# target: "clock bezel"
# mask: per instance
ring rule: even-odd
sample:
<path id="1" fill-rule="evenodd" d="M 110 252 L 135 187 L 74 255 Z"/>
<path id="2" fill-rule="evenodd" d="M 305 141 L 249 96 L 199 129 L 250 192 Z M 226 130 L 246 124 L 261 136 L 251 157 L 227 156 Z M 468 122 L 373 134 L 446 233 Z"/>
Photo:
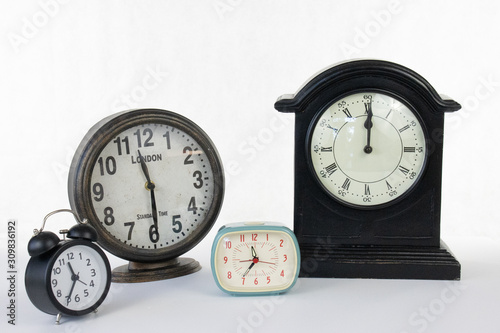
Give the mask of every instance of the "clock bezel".
<path id="1" fill-rule="evenodd" d="M 76 152 L 71 165 L 68 184 L 68 189 L 71 207 L 77 213 L 80 218 L 87 218 L 95 228 L 99 235 L 98 243 L 109 252 L 123 259 L 136 262 L 159 262 L 176 258 L 196 246 L 208 233 L 214 225 L 222 206 L 224 190 L 224 175 L 221 159 L 213 143 L 206 133 L 195 123 L 189 119 L 174 112 L 160 109 L 135 109 L 121 112 L 105 118 L 92 127 L 82 141 Z M 213 173 L 214 193 L 213 200 L 204 219 L 198 222 L 199 226 L 183 239 L 175 244 L 153 249 L 144 249 L 126 244 L 116 238 L 100 223 L 92 202 L 91 183 L 92 172 L 102 151 L 117 135 L 130 128 L 145 124 L 161 124 L 170 126 L 180 130 L 192 137 L 205 153 Z"/>
<path id="2" fill-rule="evenodd" d="M 429 152 L 429 148 L 427 144 L 429 136 L 425 123 L 416 108 L 406 98 L 392 90 L 380 88 L 368 87 L 364 88 L 355 88 L 351 90 L 345 89 L 341 93 L 333 94 L 331 98 L 320 107 L 316 111 L 311 120 L 307 129 L 305 144 L 305 149 L 307 160 L 307 164 L 309 171 L 312 175 L 316 183 L 328 197 L 333 199 L 337 202 L 347 207 L 363 210 L 374 210 L 386 208 L 398 203 L 406 198 L 413 192 L 420 182 L 427 169 L 427 164 Z M 317 174 L 312 161 L 311 152 L 312 152 L 311 145 L 312 136 L 322 115 L 336 102 L 348 96 L 359 93 L 372 93 L 383 94 L 393 98 L 405 105 L 413 114 L 418 121 L 423 132 L 425 144 L 425 154 L 423 164 L 420 172 L 417 176 L 412 185 L 402 194 L 393 199 L 381 204 L 371 205 L 359 205 L 345 201 L 335 195 L 322 183 Z"/>

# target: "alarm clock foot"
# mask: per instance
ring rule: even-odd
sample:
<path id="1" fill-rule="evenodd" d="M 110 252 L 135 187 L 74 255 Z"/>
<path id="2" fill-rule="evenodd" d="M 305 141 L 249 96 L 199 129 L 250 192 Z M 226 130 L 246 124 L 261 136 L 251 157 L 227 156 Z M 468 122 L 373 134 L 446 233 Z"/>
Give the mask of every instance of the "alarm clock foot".
<path id="1" fill-rule="evenodd" d="M 62 315 L 63 314 L 59 313 L 56 315 L 56 319 L 55 324 L 58 325 L 60 324 L 60 321 L 62 317 Z"/>
<path id="2" fill-rule="evenodd" d="M 199 262 L 191 258 L 185 258 L 183 257 L 157 263 L 143 263 L 131 262 L 127 265 L 120 266 L 114 269 L 112 273 L 112 282 L 121 283 L 130 283 L 156 281 L 178 277 L 194 273 L 201 269 Z"/>

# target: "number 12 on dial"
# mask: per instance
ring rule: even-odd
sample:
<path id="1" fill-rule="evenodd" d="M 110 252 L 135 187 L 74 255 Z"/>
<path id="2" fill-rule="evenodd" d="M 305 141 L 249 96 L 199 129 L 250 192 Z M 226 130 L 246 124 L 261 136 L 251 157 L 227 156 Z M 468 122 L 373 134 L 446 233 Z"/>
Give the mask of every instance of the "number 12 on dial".
<path id="1" fill-rule="evenodd" d="M 300 254 L 297 241 L 292 231 L 281 224 L 257 222 L 228 224 L 220 229 L 213 243 L 211 262 L 212 270 L 216 283 L 221 290 L 234 295 L 264 295 L 282 293 L 293 287 L 298 276 L 298 264 L 300 260 Z"/>

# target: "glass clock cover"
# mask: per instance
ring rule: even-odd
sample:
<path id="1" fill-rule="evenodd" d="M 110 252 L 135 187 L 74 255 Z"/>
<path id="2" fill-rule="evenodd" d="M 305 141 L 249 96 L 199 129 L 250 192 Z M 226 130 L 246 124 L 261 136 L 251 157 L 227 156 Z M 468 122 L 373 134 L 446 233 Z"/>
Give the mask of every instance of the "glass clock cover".
<path id="1" fill-rule="evenodd" d="M 332 197 L 348 205 L 369 207 L 386 204 L 399 198 L 409 191 L 416 182 L 424 169 L 426 158 L 426 143 L 424 130 L 419 119 L 409 106 L 396 98 L 384 93 L 365 91 L 345 96 L 335 101 L 320 114 L 312 128 L 310 140 L 310 157 L 313 170 L 319 182 Z"/>

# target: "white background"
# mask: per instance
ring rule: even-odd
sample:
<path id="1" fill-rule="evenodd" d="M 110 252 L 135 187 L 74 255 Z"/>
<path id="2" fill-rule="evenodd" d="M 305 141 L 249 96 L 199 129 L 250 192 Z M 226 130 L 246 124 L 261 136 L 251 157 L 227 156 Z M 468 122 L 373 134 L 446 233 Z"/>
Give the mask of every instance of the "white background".
<path id="1" fill-rule="evenodd" d="M 8 286 L 5 272 L 0 278 L 0 326 L 2 331 L 98 332 L 113 328 L 120 331 L 171 331 L 238 332 L 305 331 L 319 327 L 332 332 L 496 332 L 500 323 L 498 312 L 500 265 L 498 189 L 498 151 L 500 79 L 498 31 L 500 5 L 493 1 L 257 1 L 227 0 L 185 1 L 1 1 L 0 6 L 0 100 L 2 104 L 0 187 L 1 254 L 0 269 L 7 273 L 6 226 L 8 219 L 18 219 L 18 258 L 16 327 L 7 324 Z M 277 113 L 272 106 L 279 95 L 294 92 L 313 74 L 330 65 L 351 58 L 377 58 L 397 62 L 423 75 L 439 93 L 445 93 L 463 105 L 459 112 L 446 115 L 443 192 L 442 237 L 462 264 L 461 282 L 339 279 L 301 279 L 294 289 L 282 297 L 238 298 L 223 294 L 214 284 L 209 267 L 210 247 L 217 228 L 226 223 L 245 220 L 281 221 L 292 228 L 293 210 L 293 115 Z M 97 121 L 117 111 L 141 107 L 165 108 L 182 114 L 199 124 L 213 139 L 223 160 L 227 179 L 224 206 L 214 229 L 188 256 L 198 259 L 204 269 L 188 277 L 151 283 L 114 286 L 97 315 L 66 319 L 58 328 L 53 325 L 54 318 L 37 310 L 29 301 L 24 290 L 24 270 L 29 258 L 25 248 L 34 228 L 40 227 L 43 216 L 52 210 L 69 207 L 66 180 L 73 153 L 88 129 Z M 74 224 L 69 216 L 54 217 L 47 228 L 54 231 Z M 109 255 L 113 267 L 125 262 Z"/>

